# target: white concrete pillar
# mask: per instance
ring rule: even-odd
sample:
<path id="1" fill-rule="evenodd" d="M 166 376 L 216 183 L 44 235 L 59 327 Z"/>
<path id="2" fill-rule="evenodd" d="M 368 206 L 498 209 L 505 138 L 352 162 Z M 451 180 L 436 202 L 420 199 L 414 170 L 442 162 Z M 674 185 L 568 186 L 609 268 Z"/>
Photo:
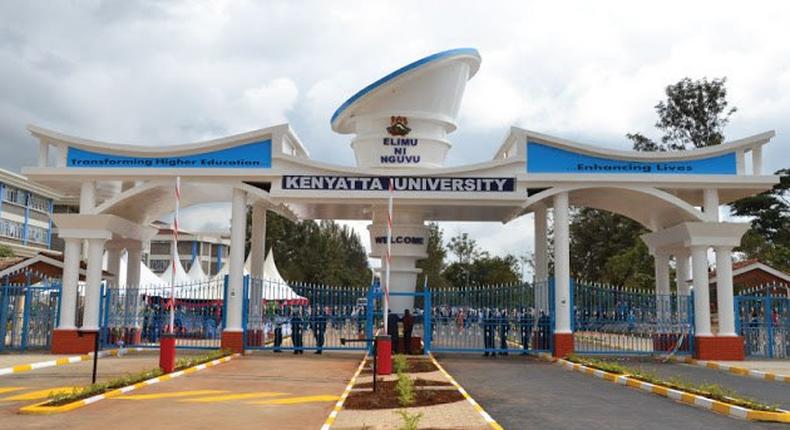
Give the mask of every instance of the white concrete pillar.
<path id="1" fill-rule="evenodd" d="M 555 333 L 571 333 L 570 285 L 569 238 L 569 202 L 567 191 L 554 195 L 554 263 L 555 291 L 555 318 L 556 324 Z"/>
<path id="2" fill-rule="evenodd" d="M 692 267 L 694 298 L 694 302 L 695 336 L 711 336 L 711 325 L 709 295 L 708 274 L 707 246 L 701 246 L 697 245 L 691 247 Z"/>
<path id="3" fill-rule="evenodd" d="M 719 197 L 717 189 L 705 189 L 703 192 L 703 210 L 706 221 L 715 222 L 719 222 Z"/>
<path id="4" fill-rule="evenodd" d="M 116 288 L 121 287 L 120 283 L 121 281 L 120 266 L 120 262 L 122 254 L 123 249 L 119 246 L 109 243 L 106 245 L 107 257 L 107 271 L 115 276 L 112 285 Z"/>
<path id="5" fill-rule="evenodd" d="M 76 309 L 78 290 L 79 272 L 81 256 L 81 240 L 74 238 L 65 238 L 63 277 L 62 279 L 60 311 L 58 329 L 71 330 L 76 329 Z"/>
<path id="6" fill-rule="evenodd" d="M 96 190 L 96 184 L 92 181 L 81 183 L 79 214 L 91 213 L 95 207 L 96 203 L 96 198 L 95 194 Z"/>
<path id="7" fill-rule="evenodd" d="M 43 141 L 40 141 L 38 151 L 38 167 L 47 167 L 48 163 L 49 153 L 49 144 Z"/>
<path id="8" fill-rule="evenodd" d="M 250 284 L 250 296 L 249 313 L 247 330 L 263 330 L 263 309 L 262 304 L 264 284 L 263 277 L 264 277 L 263 268 L 266 256 L 265 252 L 266 222 L 267 210 L 265 206 L 258 204 L 253 206 L 252 215 L 250 259 L 251 262 L 250 273 L 252 280 Z"/>
<path id="9" fill-rule="evenodd" d="M 548 243 L 547 210 L 546 206 L 542 204 L 537 204 L 534 210 L 534 265 L 535 263 L 533 280 L 535 284 L 535 300 L 537 308 L 544 311 L 548 310 L 549 306 L 548 302 L 549 298 L 548 289 Z"/>
<path id="10" fill-rule="evenodd" d="M 689 279 L 691 279 L 689 260 L 690 256 L 689 250 L 684 250 L 676 252 L 675 256 L 676 262 L 676 287 L 678 295 L 689 295 L 690 291 L 689 284 Z"/>
<path id="11" fill-rule="evenodd" d="M 246 224 L 246 192 L 240 189 L 234 189 L 232 201 L 231 236 L 229 272 L 229 277 L 226 301 L 227 305 L 227 311 L 225 331 L 242 331 L 242 317 L 244 265 L 244 259 Z"/>
<path id="12" fill-rule="evenodd" d="M 99 309 L 101 297 L 102 263 L 105 239 L 88 239 L 88 259 L 86 280 L 84 310 L 82 330 L 99 330 Z"/>
<path id="13" fill-rule="evenodd" d="M 733 293 L 732 264 L 731 256 L 732 248 L 728 246 L 715 246 L 716 258 L 716 263 L 717 303 L 719 324 L 718 333 L 719 336 L 737 336 L 735 331 Z"/>
<path id="14" fill-rule="evenodd" d="M 126 301 L 125 305 L 126 309 L 126 326 L 130 328 L 139 328 L 141 325 L 139 308 L 140 290 L 141 267 L 142 251 L 142 244 L 138 242 L 137 244 L 131 245 L 127 245 L 127 264 L 126 287 Z"/>
<path id="15" fill-rule="evenodd" d="M 762 175 L 762 146 L 755 146 L 752 150 L 752 164 L 753 168 L 752 171 L 753 175 Z"/>
<path id="16" fill-rule="evenodd" d="M 671 315 L 671 306 L 669 270 L 669 255 L 661 253 L 656 253 L 654 257 L 655 270 L 657 315 L 659 322 L 668 322 Z"/>

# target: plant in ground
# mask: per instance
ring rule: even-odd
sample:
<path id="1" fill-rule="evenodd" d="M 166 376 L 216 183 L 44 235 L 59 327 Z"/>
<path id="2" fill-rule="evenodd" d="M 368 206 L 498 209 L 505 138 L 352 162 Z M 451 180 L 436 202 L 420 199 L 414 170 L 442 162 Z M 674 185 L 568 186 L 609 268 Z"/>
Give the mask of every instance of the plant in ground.
<path id="1" fill-rule="evenodd" d="M 396 390 L 398 393 L 398 399 L 401 406 L 406 407 L 411 406 L 415 401 L 415 394 L 414 383 L 408 375 L 404 373 L 398 373 L 397 379 Z"/>
<path id="2" fill-rule="evenodd" d="M 417 430 L 419 422 L 424 415 L 421 413 L 416 413 L 412 414 L 404 409 L 400 409 L 396 411 L 403 421 L 403 423 L 398 430 Z"/>
<path id="3" fill-rule="evenodd" d="M 408 371 L 408 362 L 406 356 L 402 354 L 398 354 L 393 357 L 393 367 L 396 373 L 400 374 Z"/>

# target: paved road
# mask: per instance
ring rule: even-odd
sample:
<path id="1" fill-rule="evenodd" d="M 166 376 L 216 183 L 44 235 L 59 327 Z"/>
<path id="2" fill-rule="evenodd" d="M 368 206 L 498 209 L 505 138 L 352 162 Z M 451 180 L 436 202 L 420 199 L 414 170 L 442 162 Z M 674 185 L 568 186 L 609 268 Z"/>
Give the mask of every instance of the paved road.
<path id="1" fill-rule="evenodd" d="M 774 429 L 788 429 L 784 424 L 752 423 L 738 420 L 677 403 L 661 397 L 601 380 L 588 375 L 572 372 L 538 359 L 521 356 L 500 357 L 489 359 L 479 356 L 447 355 L 437 356 L 442 364 L 505 429 L 543 428 L 550 429 L 581 429 L 664 430 L 668 428 L 687 429 L 749 429 L 753 430 Z"/>
<path id="2" fill-rule="evenodd" d="M 319 429 L 329 414 L 359 364 L 361 354 L 342 353 L 308 354 L 297 356 L 290 354 L 261 353 L 243 357 L 193 374 L 133 391 L 123 396 L 106 400 L 63 414 L 39 416 L 0 413 L 0 429 L 111 429 L 115 430 L 164 429 L 214 430 L 221 429 Z"/>
<path id="3" fill-rule="evenodd" d="M 777 405 L 783 409 L 790 410 L 790 384 L 778 382 L 760 380 L 755 378 L 735 375 L 726 372 L 685 364 L 646 362 L 632 363 L 631 367 L 636 367 L 665 378 L 676 377 L 696 383 L 710 383 L 717 384 L 734 391 L 741 395 L 755 399 L 770 405 Z"/>

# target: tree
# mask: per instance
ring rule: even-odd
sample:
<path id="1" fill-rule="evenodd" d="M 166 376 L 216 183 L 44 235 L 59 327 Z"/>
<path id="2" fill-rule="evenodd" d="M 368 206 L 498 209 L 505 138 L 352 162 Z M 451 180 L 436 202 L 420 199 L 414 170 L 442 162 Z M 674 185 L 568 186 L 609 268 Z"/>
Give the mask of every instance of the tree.
<path id="1" fill-rule="evenodd" d="M 456 261 L 450 264 L 445 270 L 443 274 L 449 284 L 455 287 L 460 287 L 470 285 L 491 285 L 517 282 L 520 280 L 519 271 L 519 263 L 518 258 L 512 255 L 507 255 L 503 257 L 496 256 L 492 257 L 486 255 L 478 258 L 467 264 Z"/>
<path id="2" fill-rule="evenodd" d="M 774 173 L 780 176 L 780 183 L 776 185 L 770 191 L 739 200 L 731 204 L 731 214 L 738 216 L 752 217 L 751 227 L 742 240 L 742 245 L 738 250 L 745 253 L 748 258 L 756 258 L 781 270 L 790 271 L 790 168 L 785 168 Z"/>
<path id="3" fill-rule="evenodd" d="M 418 261 L 416 266 L 423 271 L 418 275 L 417 284 L 417 291 L 422 291 L 423 286 L 427 277 L 430 289 L 439 289 L 447 287 L 447 282 L 442 273 L 446 265 L 445 260 L 447 253 L 443 240 L 443 232 L 437 223 L 432 222 L 428 224 L 427 251 L 427 258 Z"/>
<path id="4" fill-rule="evenodd" d="M 468 234 L 464 232 L 452 237 L 448 245 L 448 249 L 455 255 L 457 261 L 462 264 L 468 264 L 476 259 L 487 255 L 487 252 L 479 250 L 476 240 L 470 238 Z"/>
<path id="5" fill-rule="evenodd" d="M 638 151 L 675 151 L 688 149 L 688 145 L 698 148 L 720 144 L 724 142 L 723 128 L 728 124 L 730 116 L 738 109 L 730 106 L 727 100 L 726 78 L 709 80 L 705 78 L 697 80 L 685 78 L 675 84 L 666 87 L 665 92 L 667 99 L 658 103 L 655 108 L 659 118 L 654 126 L 663 132 L 661 143 L 657 143 L 639 133 L 630 133 L 626 135 L 634 144 L 634 149 Z"/>
<path id="6" fill-rule="evenodd" d="M 14 252 L 12 248 L 6 245 L 0 245 L 0 258 L 4 258 L 13 257 L 15 256 Z"/>

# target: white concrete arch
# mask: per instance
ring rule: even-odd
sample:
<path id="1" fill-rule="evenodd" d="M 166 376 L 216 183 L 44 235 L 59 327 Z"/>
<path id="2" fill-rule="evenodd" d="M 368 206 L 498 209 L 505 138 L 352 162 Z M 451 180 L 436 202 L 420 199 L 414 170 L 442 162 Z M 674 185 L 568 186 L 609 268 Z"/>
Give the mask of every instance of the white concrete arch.
<path id="1" fill-rule="evenodd" d="M 529 197 L 522 207 L 518 215 L 530 212 L 534 205 L 560 193 L 567 192 L 570 205 L 604 210 L 619 214 L 634 220 L 652 231 L 660 230 L 684 222 L 705 220 L 702 212 L 676 196 L 652 187 L 622 186 L 580 185 L 582 186 L 562 186 L 550 188 Z M 552 206 L 548 201 L 547 206 Z"/>
<path id="2" fill-rule="evenodd" d="M 164 215 L 175 211 L 174 181 L 150 181 L 132 188 L 103 203 L 95 209 L 94 213 L 115 215 L 142 225 L 147 225 Z M 284 205 L 271 202 L 269 193 L 257 187 L 241 182 L 221 182 L 182 180 L 181 185 L 181 208 L 202 204 L 231 202 L 233 197 L 233 189 L 240 189 L 246 192 L 248 203 L 263 203 L 267 208 L 291 219 L 297 218 L 292 211 Z"/>

